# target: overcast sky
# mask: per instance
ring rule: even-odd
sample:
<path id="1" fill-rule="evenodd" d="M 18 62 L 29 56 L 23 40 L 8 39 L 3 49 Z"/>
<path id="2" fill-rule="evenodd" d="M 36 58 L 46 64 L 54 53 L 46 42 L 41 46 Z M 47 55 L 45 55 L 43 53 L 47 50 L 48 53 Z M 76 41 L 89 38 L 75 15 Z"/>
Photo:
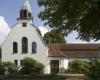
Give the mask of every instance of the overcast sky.
<path id="1" fill-rule="evenodd" d="M 8 25 L 6 26 L 12 27 L 16 24 L 17 20 L 18 17 L 19 19 L 19 12 L 22 6 L 24 0 L 0 0 L 0 16 L 5 19 L 2 20 L 5 21 L 5 23 Z M 44 24 L 43 21 L 41 21 L 38 17 L 38 13 L 43 9 L 39 7 L 38 8 L 37 1 L 38 0 L 29 0 L 30 3 L 32 8 L 33 14 L 33 19 L 35 26 L 39 27 L 43 27 L 39 29 L 41 29 L 44 30 L 41 32 L 45 33 L 43 31 L 47 31 L 44 29 L 47 28 L 47 29 L 49 28 L 43 25 Z M 76 43 L 81 43 L 79 42 L 84 43 L 84 41 L 79 40 L 75 40 L 76 36 L 77 38 L 77 33 L 74 32 L 74 33 L 70 35 L 66 38 L 67 42 L 71 43 L 70 42 L 75 43 L 78 42 Z M 0 38 L 2 34 L 3 37 L 4 33 L 4 32 L 0 32 Z M 0 23 L 0 27 L 4 27 L 1 25 Z M 7 27 L 6 31 L 8 29 Z M 1 29 L 0 31 L 2 31 Z M 92 40 L 91 42 L 93 42 Z M 3 19 L 0 19 L 1 20 Z M 9 30 L 8 31 L 9 33 Z"/>

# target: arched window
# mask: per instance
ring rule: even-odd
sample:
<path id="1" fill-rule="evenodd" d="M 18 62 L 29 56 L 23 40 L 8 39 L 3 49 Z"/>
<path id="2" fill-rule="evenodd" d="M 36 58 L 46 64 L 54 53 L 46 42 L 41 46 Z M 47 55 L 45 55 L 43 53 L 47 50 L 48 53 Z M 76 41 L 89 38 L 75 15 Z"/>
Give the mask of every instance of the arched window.
<path id="1" fill-rule="evenodd" d="M 18 47 L 17 42 L 13 42 L 13 53 L 17 53 L 18 51 Z"/>
<path id="2" fill-rule="evenodd" d="M 37 51 L 37 46 L 36 42 L 32 42 L 32 53 L 36 53 Z"/>
<path id="3" fill-rule="evenodd" d="M 28 51 L 28 39 L 25 37 L 23 37 L 22 40 L 22 53 L 27 53 Z"/>

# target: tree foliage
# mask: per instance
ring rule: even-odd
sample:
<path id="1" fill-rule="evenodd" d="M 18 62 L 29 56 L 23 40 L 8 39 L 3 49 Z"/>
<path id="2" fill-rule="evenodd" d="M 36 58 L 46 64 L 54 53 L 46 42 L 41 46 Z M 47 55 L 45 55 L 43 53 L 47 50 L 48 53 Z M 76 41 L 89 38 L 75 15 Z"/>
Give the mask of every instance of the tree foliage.
<path id="1" fill-rule="evenodd" d="M 90 59 L 88 62 L 79 60 L 76 60 L 69 63 L 69 67 L 67 71 L 67 73 L 72 73 L 70 74 L 77 73 L 85 74 L 85 75 L 87 79 L 88 80 L 100 80 L 100 58 L 93 58 L 95 59 Z"/>
<path id="2" fill-rule="evenodd" d="M 44 65 L 43 64 L 37 61 L 32 58 L 26 57 L 25 59 L 24 57 L 21 67 L 22 67 L 19 72 L 21 73 L 19 74 L 26 74 L 30 75 L 31 74 L 36 74 L 34 73 L 39 74 L 43 71 Z"/>
<path id="3" fill-rule="evenodd" d="M 40 20 L 45 20 L 45 24 L 49 24 L 50 27 L 54 28 L 56 28 L 54 27 L 59 28 L 65 31 L 66 35 L 67 34 L 75 30 L 80 34 L 78 34 L 78 38 L 79 38 L 83 40 L 89 41 L 91 39 L 99 40 L 100 38 L 100 10 L 100 0 L 37 0 L 38 5 L 42 7 L 43 7 L 43 11 L 40 12 L 39 17 L 40 18 L 42 19 Z"/>
<path id="4" fill-rule="evenodd" d="M 8 62 L 0 62 L 0 75 L 11 74 L 15 74 L 17 72 L 17 68 L 14 63 Z"/>
<path id="5" fill-rule="evenodd" d="M 51 31 L 46 33 L 43 38 L 46 43 L 65 43 L 66 42 L 65 39 L 64 33 L 62 33 L 62 31 L 58 29 L 54 29 Z"/>
<path id="6" fill-rule="evenodd" d="M 90 60 L 90 64 L 91 66 L 89 70 L 89 74 L 87 75 L 89 79 L 90 80 L 100 80 L 100 58 L 95 58 L 97 59 L 92 59 Z"/>
<path id="7" fill-rule="evenodd" d="M 76 74 L 81 73 L 79 74 L 84 74 L 89 73 L 89 69 L 90 65 L 85 61 L 77 60 L 70 62 L 68 70 L 68 73 Z"/>

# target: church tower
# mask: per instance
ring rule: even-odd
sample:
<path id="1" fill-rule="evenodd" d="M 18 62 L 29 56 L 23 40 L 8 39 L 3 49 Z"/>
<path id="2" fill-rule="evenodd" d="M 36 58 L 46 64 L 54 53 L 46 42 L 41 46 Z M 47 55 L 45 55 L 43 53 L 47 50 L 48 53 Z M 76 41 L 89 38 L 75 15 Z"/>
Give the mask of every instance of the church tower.
<path id="1" fill-rule="evenodd" d="M 32 14 L 31 6 L 30 5 L 28 0 L 24 0 L 24 3 L 20 11 L 20 19 L 33 19 Z"/>

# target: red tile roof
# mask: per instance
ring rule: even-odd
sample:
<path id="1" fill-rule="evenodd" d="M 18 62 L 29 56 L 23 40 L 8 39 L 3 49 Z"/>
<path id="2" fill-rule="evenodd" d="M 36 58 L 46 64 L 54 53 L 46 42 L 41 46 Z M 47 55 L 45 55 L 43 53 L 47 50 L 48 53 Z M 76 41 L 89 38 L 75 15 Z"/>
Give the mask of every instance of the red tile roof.
<path id="1" fill-rule="evenodd" d="M 54 43 L 56 44 L 50 44 L 48 45 L 49 49 L 48 54 L 49 52 L 48 56 L 51 57 L 74 57 L 72 58 L 80 57 L 84 58 L 89 57 L 98 57 L 99 55 L 100 48 L 100 44 L 60 44 L 62 43 L 58 44 Z"/>

